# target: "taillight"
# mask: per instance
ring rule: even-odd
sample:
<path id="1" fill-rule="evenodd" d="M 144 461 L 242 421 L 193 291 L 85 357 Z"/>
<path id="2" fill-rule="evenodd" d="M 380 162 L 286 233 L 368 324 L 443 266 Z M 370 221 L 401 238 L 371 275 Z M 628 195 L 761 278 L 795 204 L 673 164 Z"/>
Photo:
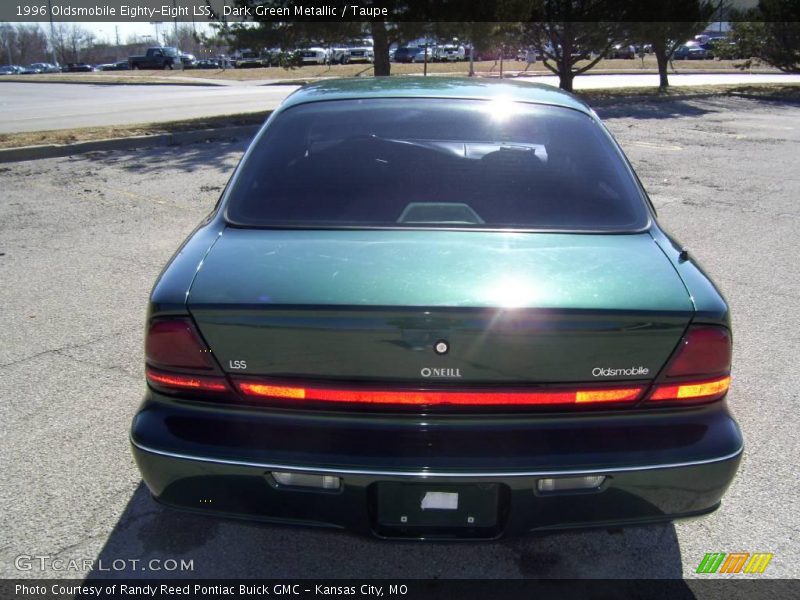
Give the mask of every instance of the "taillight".
<path id="1" fill-rule="evenodd" d="M 148 329 L 145 344 L 146 368 L 146 379 L 151 386 L 162 391 L 189 391 L 215 393 L 228 392 L 229 388 L 225 378 L 214 361 L 210 351 L 202 341 L 191 320 L 187 318 L 166 318 L 152 321 Z"/>
<path id="2" fill-rule="evenodd" d="M 709 402 L 723 397 L 729 389 L 732 345 L 729 331 L 724 327 L 698 325 L 690 328 L 678 347 L 663 376 L 648 397 L 650 401 L 700 402 Z"/>
<path id="3" fill-rule="evenodd" d="M 145 352 L 147 364 L 158 368 L 168 368 L 190 369 L 208 371 L 214 370 L 215 366 L 208 350 L 201 341 L 190 320 L 182 318 L 171 318 L 153 321 L 148 330 L 145 345 Z"/>
<path id="4" fill-rule="evenodd" d="M 527 391 L 464 391 L 400 390 L 368 388 L 342 388 L 312 387 L 240 380 L 235 385 L 245 397 L 292 401 L 301 401 L 376 405 L 437 406 L 447 405 L 474 406 L 543 406 L 609 403 L 633 403 L 639 399 L 644 389 L 641 385 L 617 388 L 579 389 L 558 389 Z"/>

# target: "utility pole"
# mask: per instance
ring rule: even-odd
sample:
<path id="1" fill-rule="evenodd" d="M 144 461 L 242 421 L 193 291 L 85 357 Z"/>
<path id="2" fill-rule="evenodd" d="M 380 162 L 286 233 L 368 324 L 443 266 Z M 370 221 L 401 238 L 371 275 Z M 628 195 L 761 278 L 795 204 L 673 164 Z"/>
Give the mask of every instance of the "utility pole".
<path id="1" fill-rule="evenodd" d="M 176 0 L 172 0 L 174 10 L 173 14 L 176 15 L 173 17 L 174 27 L 174 42 L 177 47 L 178 45 L 178 34 L 177 15 L 177 11 Z"/>
<path id="2" fill-rule="evenodd" d="M 155 31 L 155 39 L 156 45 L 161 45 L 160 37 L 159 26 L 162 22 L 151 22 L 150 25 L 151 23 L 154 27 Z"/>
<path id="3" fill-rule="evenodd" d="M 55 44 L 55 37 L 53 20 L 52 15 L 52 5 L 51 0 L 48 0 L 48 11 L 50 27 L 50 37 L 51 57 L 52 63 L 54 66 L 58 64 L 56 59 Z"/>
<path id="4" fill-rule="evenodd" d="M 228 32 L 228 22 L 223 9 L 222 21 L 223 25 L 223 29 L 226 35 Z M 225 53 L 222 57 L 222 68 L 224 72 L 227 67 L 228 57 Z M 223 0 L 224 7 L 228 7 L 227 0 Z M 218 33 L 215 39 L 219 41 L 219 35 Z M 224 38 L 227 39 L 227 37 Z"/>

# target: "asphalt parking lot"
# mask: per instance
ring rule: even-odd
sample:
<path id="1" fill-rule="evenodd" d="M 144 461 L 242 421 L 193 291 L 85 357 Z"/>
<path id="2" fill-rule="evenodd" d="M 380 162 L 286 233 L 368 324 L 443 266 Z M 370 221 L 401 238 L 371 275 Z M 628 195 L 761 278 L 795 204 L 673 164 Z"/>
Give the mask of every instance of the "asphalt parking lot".
<path id="1" fill-rule="evenodd" d="M 480 544 L 430 544 L 381 542 L 336 532 L 232 522 L 168 511 L 150 500 L 128 451 L 128 428 L 144 386 L 141 343 L 148 291 L 164 263 L 215 201 L 246 144 L 239 140 L 0 165 L 0 532 L 0 577 L 85 576 L 82 571 L 18 570 L 14 563 L 19 555 L 42 555 L 65 560 L 101 559 L 106 568 L 115 560 L 192 559 L 194 571 L 168 574 L 201 577 L 616 577 L 690 577 L 706 552 L 774 552 L 774 557 L 763 577 L 800 577 L 800 513 L 797 509 L 799 446 L 796 427 L 800 398 L 798 311 L 800 294 L 798 227 L 800 223 L 800 109 L 779 101 L 721 98 L 660 101 L 635 100 L 597 108 L 627 153 L 657 206 L 661 222 L 701 260 L 731 303 L 735 336 L 733 386 L 729 401 L 744 432 L 746 448 L 741 470 L 718 512 L 702 519 L 652 527 L 562 533 Z M 164 576 L 132 568 L 106 571 L 96 567 L 91 576 Z"/>
<path id="2" fill-rule="evenodd" d="M 243 81 L 215 80 L 215 85 L 182 86 L 178 85 L 93 85 L 81 84 L 7 81 L 0 79 L 0 134 L 89 127 L 151 123 L 271 110 L 299 86 L 295 85 L 275 85 L 266 80 Z M 743 73 L 683 73 L 669 75 L 673 86 L 699 86 L 725 84 L 752 85 L 761 83 L 794 84 L 800 82 L 800 75 Z M 593 74 L 575 79 L 576 90 L 658 87 L 658 74 Z M 539 74 L 533 77 L 520 77 L 520 80 L 558 86 L 557 76 Z"/>

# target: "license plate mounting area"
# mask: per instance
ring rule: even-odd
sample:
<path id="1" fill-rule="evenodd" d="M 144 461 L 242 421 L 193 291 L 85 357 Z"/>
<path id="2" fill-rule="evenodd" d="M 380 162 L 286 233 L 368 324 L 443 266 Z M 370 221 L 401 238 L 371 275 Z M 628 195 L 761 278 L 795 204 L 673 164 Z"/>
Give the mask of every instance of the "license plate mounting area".
<path id="1" fill-rule="evenodd" d="M 475 483 L 453 484 L 383 482 L 375 484 L 375 517 L 378 533 L 385 536 L 424 537 L 432 536 L 455 537 L 493 537 L 497 534 L 501 500 L 501 486 L 495 483 Z"/>

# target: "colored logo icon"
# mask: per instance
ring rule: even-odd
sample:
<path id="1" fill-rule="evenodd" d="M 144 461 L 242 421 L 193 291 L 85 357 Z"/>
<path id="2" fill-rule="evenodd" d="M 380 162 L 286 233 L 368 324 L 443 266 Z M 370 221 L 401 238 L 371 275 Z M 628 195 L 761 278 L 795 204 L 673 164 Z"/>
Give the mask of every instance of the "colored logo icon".
<path id="1" fill-rule="evenodd" d="M 773 553 L 706 553 L 704 557 L 698 566 L 696 572 L 706 574 L 720 573 L 721 574 L 736 574 L 740 573 L 755 574 L 760 574 L 764 572 L 773 557 Z"/>

